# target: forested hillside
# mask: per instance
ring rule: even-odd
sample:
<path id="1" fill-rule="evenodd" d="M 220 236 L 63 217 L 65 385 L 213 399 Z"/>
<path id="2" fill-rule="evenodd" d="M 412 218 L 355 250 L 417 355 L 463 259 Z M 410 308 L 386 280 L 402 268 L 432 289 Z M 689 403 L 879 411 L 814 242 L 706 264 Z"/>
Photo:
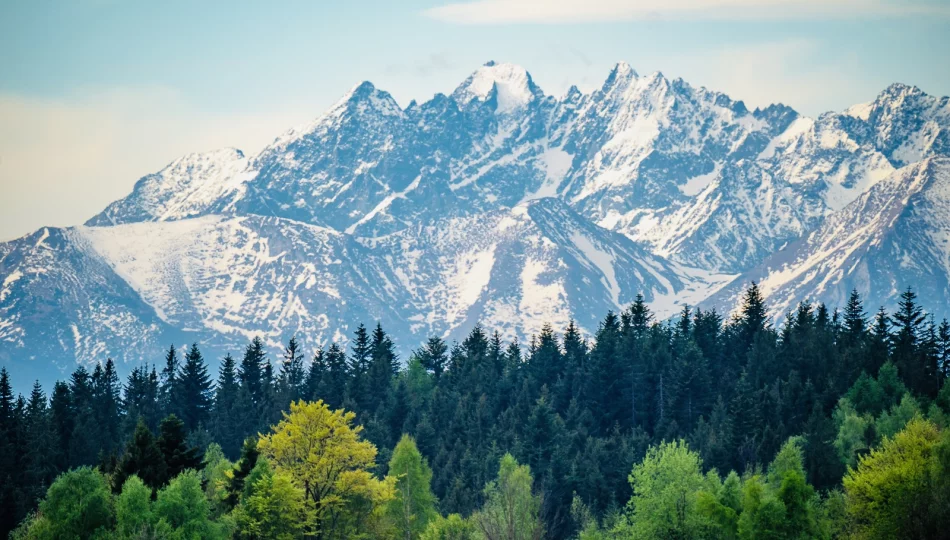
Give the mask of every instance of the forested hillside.
<path id="1" fill-rule="evenodd" d="M 621 313 L 607 313 L 591 340 L 572 324 L 562 329 L 547 327 L 529 343 L 505 342 L 491 329 L 478 326 L 459 344 L 431 338 L 406 359 L 400 359 L 383 327 L 359 327 L 348 346 L 306 351 L 292 338 L 281 358 L 269 359 L 262 341 L 255 338 L 237 358 L 204 359 L 197 345 L 137 368 L 122 382 L 108 358 L 91 371 L 82 366 L 47 392 L 38 384 L 26 395 L 16 395 L 5 370 L 0 378 L 0 537 L 29 538 L 403 538 L 407 539 L 658 538 L 943 538 L 950 510 L 950 362 L 950 324 L 930 318 L 908 288 L 895 312 L 868 314 L 856 292 L 842 310 L 804 303 L 775 328 L 758 287 L 750 286 L 735 317 L 686 308 L 671 323 L 657 321 L 641 297 Z"/>

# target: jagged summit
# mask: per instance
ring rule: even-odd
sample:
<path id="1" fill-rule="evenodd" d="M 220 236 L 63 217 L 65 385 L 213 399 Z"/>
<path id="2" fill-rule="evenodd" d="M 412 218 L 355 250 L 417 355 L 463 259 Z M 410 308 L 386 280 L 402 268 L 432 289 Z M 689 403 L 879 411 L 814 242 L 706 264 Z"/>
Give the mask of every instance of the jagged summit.
<path id="1" fill-rule="evenodd" d="M 53 344 L 43 357 L 57 363 L 101 360 L 140 339 L 147 346 L 183 336 L 209 344 L 209 355 L 229 350 L 258 333 L 274 345 L 296 332 L 311 345 L 346 339 L 354 322 L 380 320 L 394 334 L 410 340 L 433 334 L 456 337 L 480 319 L 524 340 L 542 324 L 574 319 L 593 332 L 601 312 L 620 307 L 640 292 L 664 315 L 704 299 L 737 275 L 786 264 L 777 254 L 812 237 L 839 222 L 858 228 L 871 222 L 854 209 L 890 208 L 899 215 L 888 237 L 913 240 L 849 254 L 846 267 L 809 256 L 792 272 L 768 272 L 775 301 L 796 302 L 806 290 L 795 285 L 795 275 L 830 283 L 847 268 L 874 268 L 892 282 L 940 283 L 920 273 L 917 260 L 935 268 L 949 250 L 941 240 L 948 214 L 942 211 L 950 128 L 948 101 L 905 85 L 890 87 L 869 103 L 812 119 L 782 104 L 751 111 L 730 96 L 655 73 L 641 77 L 626 63 L 616 64 L 600 89 L 585 94 L 573 86 L 561 97 L 546 96 L 523 67 L 489 61 L 453 91 L 400 109 L 391 95 L 368 82 L 357 85 L 315 121 L 285 133 L 255 156 L 231 149 L 188 155 L 139 180 L 128 196 L 110 205 L 81 228 L 35 234 L 0 246 L 0 360 L 17 361 L 34 342 Z M 927 187 L 911 187 L 906 172 L 926 164 Z M 950 293 L 934 285 L 927 292 L 950 303 Z M 43 325 L 45 314 L 57 310 L 64 317 Z M 853 278 L 860 291 L 870 270 Z M 734 299 L 723 291 L 721 306 Z"/>
<path id="2" fill-rule="evenodd" d="M 497 100 L 496 113 L 508 113 L 524 107 L 534 100 L 543 97 L 543 92 L 534 83 L 529 73 L 523 67 L 508 63 L 498 63 L 490 61 L 477 70 L 453 92 L 452 96 L 463 106 L 468 104 L 474 100 L 485 101 L 493 97 Z"/>

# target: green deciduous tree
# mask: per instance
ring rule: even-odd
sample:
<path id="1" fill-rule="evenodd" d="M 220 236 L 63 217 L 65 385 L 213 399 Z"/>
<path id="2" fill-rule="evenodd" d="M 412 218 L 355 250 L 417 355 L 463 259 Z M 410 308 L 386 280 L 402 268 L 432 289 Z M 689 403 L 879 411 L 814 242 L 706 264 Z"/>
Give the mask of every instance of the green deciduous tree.
<path id="1" fill-rule="evenodd" d="M 538 540 L 543 537 L 544 528 L 540 518 L 541 496 L 532 493 L 532 476 L 529 466 L 519 464 L 512 455 L 506 453 L 500 461 L 497 479 L 487 484 L 484 493 L 486 501 L 482 509 L 475 513 L 471 518 L 486 540 Z"/>
<path id="2" fill-rule="evenodd" d="M 387 504 L 386 513 L 395 524 L 400 537 L 409 540 L 418 538 L 428 525 L 438 514 L 436 506 L 437 501 L 430 488 L 432 472 L 427 462 L 420 453 L 413 438 L 407 435 L 403 435 L 393 452 L 389 465 L 389 476 L 392 477 L 395 488 L 395 497 Z"/>

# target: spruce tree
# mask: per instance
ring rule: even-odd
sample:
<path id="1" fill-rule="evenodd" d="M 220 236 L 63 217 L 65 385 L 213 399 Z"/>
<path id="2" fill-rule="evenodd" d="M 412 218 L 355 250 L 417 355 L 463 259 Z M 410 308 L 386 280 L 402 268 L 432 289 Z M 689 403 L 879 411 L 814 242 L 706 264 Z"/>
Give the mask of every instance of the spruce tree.
<path id="1" fill-rule="evenodd" d="M 161 416 L 159 397 L 160 390 L 154 368 L 150 372 L 146 366 L 134 367 L 127 378 L 123 400 L 123 404 L 125 411 L 125 434 L 130 435 L 134 430 L 139 419 L 143 419 L 147 427 L 151 430 L 157 429 Z"/>
<path id="2" fill-rule="evenodd" d="M 26 477 L 25 490 L 31 505 L 40 499 L 54 479 L 58 471 L 56 465 L 59 461 L 56 455 L 60 450 L 59 442 L 52 425 L 51 416 L 46 396 L 37 380 L 33 386 L 26 408 L 25 423 L 25 442 L 24 447 L 28 450 L 24 456 L 26 468 L 24 472 Z"/>
<path id="3" fill-rule="evenodd" d="M 116 492 L 120 491 L 126 480 L 132 475 L 136 475 L 148 486 L 153 490 L 159 489 L 170 479 L 165 462 L 165 458 L 152 433 L 147 426 L 144 418 L 140 417 L 137 422 L 136 427 L 119 461 L 113 477 L 113 490 Z"/>
<path id="4" fill-rule="evenodd" d="M 420 350 L 415 353 L 424 368 L 429 372 L 433 374 L 437 381 L 444 371 L 445 371 L 448 359 L 446 355 L 448 348 L 444 341 L 440 337 L 434 336 L 428 339 L 426 343 Z"/>
<path id="5" fill-rule="evenodd" d="M 207 425 L 212 403 L 212 384 L 204 361 L 197 344 L 193 344 L 185 356 L 185 361 L 176 377 L 177 381 L 174 399 L 186 432 L 189 433 Z"/>
<path id="6" fill-rule="evenodd" d="M 245 481 L 257 465 L 259 454 L 257 447 L 257 437 L 245 439 L 241 451 L 241 455 L 231 475 L 227 490 L 228 494 L 225 502 L 232 508 L 236 506 L 240 500 L 245 490 Z"/>
<path id="7" fill-rule="evenodd" d="M 71 396 L 70 403 L 71 407 L 70 414 L 73 420 L 68 451 L 70 459 L 69 467 L 95 464 L 99 456 L 100 444 L 98 436 L 99 426 L 94 416 L 92 383 L 88 371 L 81 364 L 71 375 L 69 386 Z"/>
<path id="8" fill-rule="evenodd" d="M 280 409 L 286 408 L 291 403 L 303 397 L 306 380 L 306 373 L 303 362 L 304 356 L 295 337 L 291 337 L 285 349 L 278 376 L 278 390 L 280 397 Z"/>
<path id="9" fill-rule="evenodd" d="M 220 444 L 225 455 L 233 457 L 238 453 L 241 437 L 240 428 L 241 424 L 240 417 L 241 412 L 238 408 L 240 387 L 237 378 L 236 363 L 231 355 L 227 354 L 221 363 L 215 391 L 213 406 L 213 413 L 211 422 L 213 435 L 213 439 Z"/>
<path id="10" fill-rule="evenodd" d="M 165 356 L 164 366 L 161 372 L 160 387 L 162 410 L 162 417 L 174 412 L 175 403 L 174 402 L 174 388 L 176 384 L 176 379 L 179 372 L 179 361 L 176 349 L 172 344 Z"/>
<path id="11" fill-rule="evenodd" d="M 391 388 L 392 380 L 398 372 L 399 366 L 394 344 L 378 322 L 372 336 L 370 366 L 367 374 L 368 392 L 361 400 L 367 412 L 376 412 L 384 401 Z"/>
<path id="12" fill-rule="evenodd" d="M 326 359 L 327 373 L 324 385 L 325 391 L 325 396 L 320 396 L 328 406 L 335 409 L 342 406 L 346 397 L 347 389 L 349 385 L 350 375 L 346 355 L 343 349 L 336 343 L 332 343 L 327 352 Z"/>
<path id="13" fill-rule="evenodd" d="M 200 449 L 188 445 L 183 422 L 174 415 L 168 415 L 160 424 L 157 445 L 163 457 L 166 467 L 166 477 L 163 484 L 187 469 L 201 470 L 202 454 Z"/>
<path id="14" fill-rule="evenodd" d="M 349 361 L 350 383 L 347 393 L 347 398 L 353 401 L 362 411 L 365 404 L 363 400 L 370 392 L 368 376 L 372 358 L 372 348 L 369 333 L 364 325 L 360 324 L 355 332 Z"/>
<path id="15" fill-rule="evenodd" d="M 15 528 L 19 519 L 19 513 L 17 507 L 19 494 L 17 489 L 19 476 L 17 435 L 19 430 L 15 399 L 7 370 L 4 366 L 0 371 L 0 537 L 4 537 Z"/>
<path id="16" fill-rule="evenodd" d="M 766 329 L 769 320 L 765 303 L 762 295 L 757 283 L 753 281 L 743 296 L 738 322 L 740 331 L 741 346 L 743 351 L 748 349 L 752 344 L 756 334 Z"/>
<path id="17" fill-rule="evenodd" d="M 242 388 L 246 389 L 254 404 L 260 403 L 263 399 L 264 388 L 263 383 L 263 373 L 264 365 L 267 361 L 263 342 L 259 337 L 255 337 L 246 349 L 238 371 L 240 383 Z"/>
<path id="18" fill-rule="evenodd" d="M 55 433 L 55 438 L 58 447 L 56 468 L 61 471 L 68 468 L 70 461 L 69 450 L 71 446 L 71 438 L 75 422 L 71 401 L 71 395 L 69 387 L 65 382 L 59 381 L 55 383 L 50 402 L 51 425 Z"/>
<path id="19" fill-rule="evenodd" d="M 909 287 L 901 295 L 897 310 L 894 314 L 895 331 L 892 337 L 893 347 L 893 361 L 896 366 L 901 377 L 912 391 L 929 395 L 926 362 L 921 345 L 921 341 L 926 316 L 916 300 L 916 295 Z"/>

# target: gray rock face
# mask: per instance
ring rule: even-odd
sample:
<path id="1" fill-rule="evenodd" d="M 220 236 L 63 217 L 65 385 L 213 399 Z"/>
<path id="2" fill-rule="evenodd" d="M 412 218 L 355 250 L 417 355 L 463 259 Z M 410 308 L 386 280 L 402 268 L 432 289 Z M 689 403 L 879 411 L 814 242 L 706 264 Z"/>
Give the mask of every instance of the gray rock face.
<path id="1" fill-rule="evenodd" d="M 528 339 L 546 322 L 562 327 L 571 317 L 590 332 L 607 309 L 620 309 L 641 292 L 662 318 L 712 295 L 707 304 L 730 310 L 737 291 L 752 278 L 765 281 L 779 311 L 809 295 L 836 303 L 853 283 L 874 302 L 932 275 L 932 293 L 945 302 L 947 246 L 941 242 L 938 195 L 880 200 L 911 176 L 938 176 L 950 148 L 950 104 L 910 86 L 892 85 L 872 102 L 811 120 L 780 104 L 750 112 L 740 100 L 655 73 L 642 77 L 626 64 L 617 64 L 600 89 L 586 94 L 573 88 L 561 97 L 546 96 L 523 68 L 489 62 L 448 94 L 401 108 L 389 94 L 364 81 L 312 123 L 286 133 L 253 157 L 232 149 L 186 156 L 141 179 L 130 193 L 76 229 L 46 229 L 0 247 L 0 359 L 19 364 L 31 359 L 63 366 L 111 357 L 128 362 L 156 358 L 169 341 L 198 340 L 213 355 L 237 351 L 251 336 L 260 335 L 274 348 L 295 333 L 311 348 L 350 336 L 356 323 L 381 321 L 396 337 L 404 354 L 428 334 L 457 338 L 479 320 L 510 338 Z M 903 217 L 885 229 L 916 246 L 908 264 L 895 252 L 851 251 L 848 270 L 825 259 L 828 242 L 845 242 L 846 229 L 871 219 L 869 197 Z M 42 245 L 59 247 L 29 251 L 46 230 L 49 236 Z"/>

